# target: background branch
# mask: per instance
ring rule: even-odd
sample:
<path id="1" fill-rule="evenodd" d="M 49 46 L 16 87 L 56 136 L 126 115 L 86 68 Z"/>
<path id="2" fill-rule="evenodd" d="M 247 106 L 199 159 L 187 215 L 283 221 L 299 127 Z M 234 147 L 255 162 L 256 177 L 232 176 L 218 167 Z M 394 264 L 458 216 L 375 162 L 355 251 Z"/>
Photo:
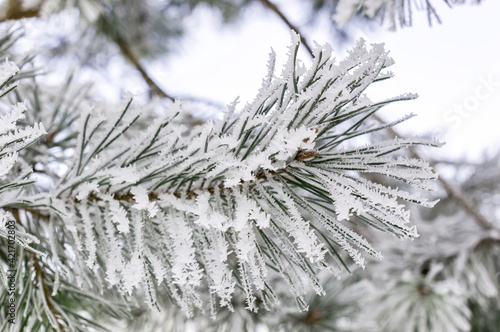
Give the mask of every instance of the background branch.
<path id="1" fill-rule="evenodd" d="M 174 97 L 168 94 L 162 89 L 157 85 L 140 62 L 137 56 L 136 56 L 126 40 L 118 30 L 119 29 L 114 28 L 109 20 L 105 15 L 101 15 L 101 20 L 104 25 L 108 30 L 113 32 L 108 34 L 112 41 L 119 47 L 120 51 L 125 58 L 130 62 L 141 75 L 144 80 L 148 86 L 152 94 L 160 97 L 170 99 L 168 100 L 174 101 Z"/>
<path id="2" fill-rule="evenodd" d="M 274 12 L 287 26 L 298 34 L 299 34 L 302 45 L 306 48 L 310 55 L 313 56 L 313 52 L 307 41 L 300 32 L 298 28 L 293 24 L 291 22 L 284 14 L 275 4 L 268 0 L 260 0 L 263 5 L 267 8 Z"/>
<path id="3" fill-rule="evenodd" d="M 448 181 L 441 176 L 439 176 L 438 180 L 441 184 L 449 196 L 455 200 L 464 210 L 466 212 L 476 221 L 478 225 L 487 230 L 493 229 L 494 225 L 484 216 L 469 198 L 457 187 L 453 185 Z M 412 158 L 423 159 L 417 151 L 414 146 L 410 146 L 408 149 Z M 405 137 L 401 135 L 392 127 L 386 128 L 390 134 L 396 137 L 403 138 Z M 374 113 L 373 117 L 378 121 L 382 123 L 386 122 Z M 435 168 L 436 162 L 429 158 L 427 159 L 431 165 Z"/>
<path id="4" fill-rule="evenodd" d="M 33 8 L 24 9 L 22 5 L 22 1 L 14 0 L 9 0 L 4 6 L 4 8 L 0 9 L 1 14 L 0 15 L 0 23 L 11 20 L 19 20 L 25 18 L 38 17 L 40 13 L 40 6 Z"/>

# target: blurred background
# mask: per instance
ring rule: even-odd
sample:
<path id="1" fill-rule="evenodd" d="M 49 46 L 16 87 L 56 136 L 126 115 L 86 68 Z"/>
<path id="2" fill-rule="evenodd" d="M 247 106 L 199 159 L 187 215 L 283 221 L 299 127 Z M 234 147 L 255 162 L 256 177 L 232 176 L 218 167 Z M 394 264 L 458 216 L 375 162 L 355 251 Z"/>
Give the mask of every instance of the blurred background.
<path id="1" fill-rule="evenodd" d="M 331 44 L 340 60 L 361 37 L 368 43 L 383 43 L 394 59 L 394 78 L 376 84 L 366 92 L 372 100 L 379 100 L 409 92 L 419 94 L 419 99 L 392 104 L 380 111 L 378 121 L 391 121 L 411 113 L 419 115 L 396 127 L 386 135 L 431 137 L 446 143 L 441 149 L 410 150 L 411 156 L 427 159 L 442 176 L 434 197 L 442 200 L 433 210 L 413 210 L 421 238 L 411 243 L 388 241 L 378 234 L 368 235 L 385 255 L 384 260 L 339 281 L 324 278 L 331 289 L 326 298 L 311 297 L 311 311 L 297 314 L 294 303 L 285 303 L 278 313 L 253 315 L 241 310 L 232 315 L 223 315 L 215 322 L 202 317 L 188 323 L 174 311 L 147 318 L 152 329 L 167 330 L 165 321 L 174 330 L 244 330 L 297 331 L 301 330 L 432 331 L 498 331 L 500 327 L 500 230 L 500 174 L 498 150 L 500 139 L 500 24 L 500 2 L 493 0 L 273 0 L 176 0 L 120 1 L 110 0 L 38 1 L 0 0 L 0 19 L 3 29 L 19 29 L 20 36 L 15 45 L 16 54 L 37 55 L 26 63 L 28 67 L 41 73 L 38 80 L 55 89 L 71 80 L 81 85 L 91 84 L 91 102 L 117 103 L 128 90 L 144 103 L 157 98 L 166 105 L 174 99 L 182 99 L 197 119 L 219 118 L 228 103 L 239 97 L 240 109 L 255 96 L 267 71 L 266 64 L 272 48 L 284 62 L 292 28 L 302 36 L 304 46 Z M 306 65 L 312 61 L 306 46 L 298 56 Z"/>

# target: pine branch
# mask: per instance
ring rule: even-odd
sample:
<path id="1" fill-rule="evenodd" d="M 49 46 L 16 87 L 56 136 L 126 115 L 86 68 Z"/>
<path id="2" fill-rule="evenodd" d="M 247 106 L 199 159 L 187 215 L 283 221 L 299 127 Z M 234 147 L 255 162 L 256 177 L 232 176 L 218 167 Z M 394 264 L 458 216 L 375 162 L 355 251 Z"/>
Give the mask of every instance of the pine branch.
<path id="1" fill-rule="evenodd" d="M 456 199 L 464 209 L 473 216 L 476 221 L 486 229 L 490 229 L 493 228 L 493 224 L 486 219 L 473 204 L 473 203 L 464 196 L 458 188 L 454 187 L 441 176 L 437 179 L 443 186 L 450 196 Z M 278 7 L 269 1 L 265 0 L 261 0 L 265 5 L 276 13 L 289 27 L 300 35 L 301 41 L 312 56 L 315 57 L 311 49 L 308 45 L 307 40 L 301 32 L 294 26 L 290 22 L 282 12 L 278 8 Z M 416 151 L 414 147 L 410 145 L 409 150 L 413 158 L 419 159 L 423 159 Z M 392 126 L 388 126 L 386 129 L 396 137 L 402 137 L 396 133 L 396 132 Z M 377 114 L 373 114 L 374 118 L 381 123 L 385 123 Z M 428 1 L 426 0 L 428 5 L 428 12 L 430 7 L 433 9 Z M 437 18 L 437 14 L 434 11 L 434 13 Z M 435 162 L 430 164 L 435 165 Z M 429 15 L 429 21 L 430 19 L 430 13 Z"/>
<path id="2" fill-rule="evenodd" d="M 237 285 L 245 294 L 249 308 L 256 310 L 256 298 L 271 299 L 273 291 L 267 284 L 268 270 L 276 271 L 289 285 L 301 308 L 306 309 L 302 293 L 302 272 L 318 294 L 323 292 L 313 267 L 328 267 L 337 272 L 347 264 L 337 252 L 342 247 L 357 264 L 364 265 L 361 251 L 378 258 L 380 254 L 366 241 L 343 223 L 351 215 L 366 215 L 364 220 L 399 237 L 415 237 L 414 228 L 405 226 L 409 217 L 396 200 L 401 199 L 428 206 L 433 204 L 413 195 L 356 178 L 346 173 L 351 170 L 384 174 L 423 188 L 425 182 L 435 176 L 423 162 L 388 157 L 388 153 L 413 144 L 436 145 L 425 141 L 392 141 L 352 150 L 338 150 L 338 145 L 352 138 L 383 128 L 366 128 L 362 126 L 366 118 L 383 105 L 413 97 L 405 96 L 374 104 L 361 95 L 367 86 L 386 76 L 383 71 L 391 61 L 379 45 L 368 51 L 361 42 L 347 59 L 338 64 L 331 58 L 331 48 L 314 49 L 313 67 L 299 73 L 296 58 L 300 38 L 294 34 L 282 78 L 274 75 L 274 54 L 270 58 L 269 73 L 256 99 L 237 116 L 232 106 L 224 120 L 195 127 L 187 134 L 178 126 L 183 110 L 179 103 L 175 103 L 145 131 L 137 131 L 135 127 L 142 112 L 127 102 L 123 110 L 103 116 L 90 110 L 81 114 L 76 151 L 66 173 L 56 185 L 50 200 L 41 201 L 50 214 L 65 220 L 74 220 L 81 232 L 73 232 L 73 238 L 84 250 L 76 251 L 80 261 L 85 262 L 91 271 L 98 263 L 106 271 L 107 279 L 121 295 L 141 286 L 146 294 L 154 294 L 157 287 L 142 270 L 142 259 L 158 280 L 166 280 L 170 294 L 189 317 L 201 304 L 200 294 L 195 288 L 203 282 L 217 290 L 213 297 L 228 307 Z M 333 132 L 341 124 L 346 126 L 344 131 Z M 158 302 L 156 297 L 150 297 L 151 306 Z M 112 234 L 120 234 L 120 246 Z M 232 270 L 239 276 L 234 282 Z"/>
<path id="3" fill-rule="evenodd" d="M 151 77 L 120 32 L 117 29 L 113 28 L 109 19 L 108 20 L 104 14 L 99 17 L 101 21 L 109 30 L 114 32 L 108 35 L 113 42 L 117 45 L 121 53 L 133 66 L 140 74 L 149 88 L 152 94 L 174 101 L 174 97 L 171 96 L 158 86 L 156 82 Z M 9 0 L 7 4 L 7 8 L 4 16 L 0 16 L 0 23 L 9 20 L 19 20 L 25 18 L 39 17 L 40 13 L 40 6 L 33 9 L 22 9 L 22 2 L 18 0 Z"/>
<path id="4" fill-rule="evenodd" d="M 39 260 L 40 276 L 54 279 L 54 293 L 62 283 L 73 284 L 90 293 L 101 291 L 128 302 L 134 299 L 153 308 L 163 306 L 164 299 L 171 298 L 189 318 L 209 304 L 213 317 L 220 306 L 233 309 L 233 299 L 243 298 L 249 310 L 270 309 L 278 299 L 275 277 L 286 283 L 300 310 L 306 310 L 305 290 L 311 288 L 318 294 L 325 294 L 316 271 L 327 268 L 338 275 L 353 262 L 365 266 L 365 256 L 380 258 L 380 253 L 351 227 L 351 216 L 401 238 L 414 238 L 417 234 L 401 201 L 432 207 L 434 203 L 400 189 L 377 184 L 357 176 L 355 172 L 384 175 L 425 190 L 436 176 L 425 162 L 393 156 L 392 152 L 414 145 L 438 146 L 435 142 L 416 139 L 378 142 L 363 146 L 349 147 L 352 139 L 386 128 L 368 126 L 365 120 L 386 104 L 414 98 L 406 95 L 374 103 L 363 94 L 369 85 L 389 77 L 385 70 L 393 62 L 380 44 L 368 49 L 362 41 L 340 63 L 334 59 L 331 47 L 317 45 L 310 68 L 302 68 L 297 57 L 301 38 L 293 32 L 286 63 L 280 77 L 275 74 L 276 55 L 271 53 L 268 73 L 256 98 L 239 112 L 231 105 L 223 119 L 186 129 L 181 124 L 187 112 L 179 101 L 169 105 L 168 111 L 150 121 L 148 107 L 136 108 L 130 99 L 115 108 L 70 108 L 80 116 L 77 121 L 68 115 L 63 100 L 70 89 L 66 86 L 56 106 L 42 115 L 52 119 L 50 137 L 43 144 L 55 147 L 64 139 L 63 149 L 73 151 L 70 158 L 57 160 L 67 167 L 51 187 L 36 194 L 24 190 L 4 205 L 24 212 L 31 231 L 40 236 L 40 248 L 50 253 L 45 260 Z M 59 298 L 41 298 L 61 324 L 82 320 L 64 309 L 64 292 Z M 23 143 L 5 141 L 18 151 L 40 136 L 38 132 Z M 52 159 L 45 157 L 36 167 L 47 170 Z M 21 155 L 32 162 L 30 150 Z M 14 120 L 8 122 L 14 129 Z"/>

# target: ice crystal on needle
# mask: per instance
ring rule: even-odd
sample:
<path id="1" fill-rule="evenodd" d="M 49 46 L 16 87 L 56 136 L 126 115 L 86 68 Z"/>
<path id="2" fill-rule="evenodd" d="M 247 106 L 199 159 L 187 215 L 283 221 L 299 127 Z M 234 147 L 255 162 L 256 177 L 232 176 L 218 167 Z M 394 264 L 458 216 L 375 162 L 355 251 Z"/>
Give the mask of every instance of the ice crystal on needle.
<path id="1" fill-rule="evenodd" d="M 340 63 L 333 59 L 331 46 L 316 46 L 312 65 L 308 68 L 298 64 L 299 37 L 293 33 L 288 59 L 279 77 L 274 73 L 275 53 L 270 56 L 268 75 L 254 100 L 237 113 L 234 102 L 223 119 L 187 129 L 180 124 L 184 112 L 181 102 L 175 102 L 148 127 L 141 123 L 141 112 L 129 101 L 112 118 L 97 109 L 83 112 L 79 121 L 79 135 L 66 173 L 55 186 L 51 194 L 72 213 L 71 222 L 59 225 L 68 229 L 68 240 L 81 250 L 74 250 L 75 259 L 88 265 L 82 267 L 83 279 L 98 278 L 125 296 L 141 288 L 149 305 L 157 306 L 157 293 L 165 292 L 190 316 L 197 310 L 205 310 L 205 300 L 200 289 L 209 289 L 210 312 L 214 317 L 218 307 L 224 306 L 231 310 L 235 293 L 244 295 L 249 310 L 257 310 L 260 302 L 267 309 L 279 301 L 270 281 L 279 275 L 288 285 L 301 309 L 307 309 L 302 296 L 310 286 L 319 294 L 325 293 L 316 274 L 318 269 L 328 269 L 338 274 L 349 258 L 337 252 L 343 250 L 357 264 L 364 266 L 366 254 L 380 259 L 380 253 L 350 227 L 350 222 L 363 222 L 387 231 L 401 238 L 417 236 L 414 226 L 408 226 L 409 215 L 401 201 L 433 206 L 418 195 L 372 182 L 359 175 L 365 173 L 386 175 L 409 185 L 429 189 L 427 181 L 436 177 L 425 162 L 392 156 L 393 152 L 413 144 L 436 146 L 435 142 L 416 139 L 376 142 L 356 148 L 347 148 L 350 139 L 382 128 L 365 126 L 365 119 L 385 104 L 414 97 L 410 95 L 373 103 L 363 93 L 370 84 L 391 76 L 384 71 L 392 62 L 380 44 L 367 48 L 362 41 Z M 59 257 L 60 266 L 70 260 Z M 56 218 L 63 218 L 58 213 L 49 211 Z"/>
<path id="2" fill-rule="evenodd" d="M 26 165 L 19 156 L 20 151 L 31 145 L 46 133 L 44 126 L 40 123 L 35 123 L 32 127 L 19 125 L 20 120 L 24 119 L 27 108 L 25 101 L 10 106 L 10 110 L 0 116 L 0 225 L 0 236 L 9 239 L 9 246 L 13 240 L 18 245 L 33 250 L 35 250 L 27 245 L 32 242 L 38 243 L 38 239 L 32 235 L 28 234 L 20 225 L 16 225 L 16 232 L 17 236 L 12 236 L 13 230 L 5 228 L 7 222 L 12 223 L 14 219 L 13 214 L 2 209 L 6 206 L 31 202 L 29 198 L 20 197 L 20 192 L 19 188 L 26 186 L 34 182 L 29 176 L 32 171 Z M 4 62 L 0 63 L 0 82 L 1 98 L 16 87 L 9 85 L 19 69 L 14 63 L 7 60 Z M 4 281 L 3 270 L 0 274 L 0 278 Z"/>

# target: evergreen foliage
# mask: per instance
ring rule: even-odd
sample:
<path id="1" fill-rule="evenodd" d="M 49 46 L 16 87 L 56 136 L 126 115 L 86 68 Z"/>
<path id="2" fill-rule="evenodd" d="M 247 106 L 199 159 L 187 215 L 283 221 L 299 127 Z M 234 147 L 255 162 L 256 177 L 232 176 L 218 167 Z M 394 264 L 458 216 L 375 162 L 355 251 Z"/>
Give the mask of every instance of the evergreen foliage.
<path id="1" fill-rule="evenodd" d="M 40 112 L 36 118 L 46 122 L 49 135 L 36 149 L 45 151 L 46 156 L 37 159 L 36 169 L 49 170 L 56 159 L 59 169 L 48 186 L 17 192 L 17 201 L 3 206 L 17 213 L 16 222 L 40 238 L 36 254 L 19 267 L 19 271 L 34 269 L 33 281 L 26 272 L 23 282 L 37 281 L 46 318 L 40 320 L 27 309 L 21 319 L 34 326 L 48 321 L 52 328 L 84 330 L 89 327 L 83 320 L 68 316 L 69 304 L 58 303 L 58 294 L 69 292 L 114 300 L 117 306 L 110 310 L 114 314 L 120 304 L 140 306 L 144 300 L 152 309 L 162 307 L 161 302 L 168 298 L 177 303 L 189 318 L 195 310 L 208 311 L 214 319 L 221 306 L 233 311 L 233 294 L 242 292 L 248 310 L 256 312 L 261 307 L 270 310 L 279 300 L 271 281 L 278 275 L 288 284 L 300 310 L 308 310 L 303 295 L 311 287 L 321 296 L 324 290 L 316 274 L 317 269 L 329 269 L 338 275 L 347 264 L 339 251 L 344 250 L 355 263 L 364 268 L 363 252 L 376 258 L 382 257 L 364 238 L 349 227 L 352 217 L 405 239 L 417 237 L 415 226 L 408 227 L 409 215 L 398 198 L 430 207 L 434 204 L 412 194 L 355 176 L 352 172 L 383 174 L 420 188 L 431 189 L 426 182 L 436 177 L 427 164 L 419 160 L 390 156 L 396 151 L 414 144 L 437 146 L 435 142 L 418 139 L 388 141 L 344 148 L 350 140 L 385 127 L 366 123 L 369 116 L 388 103 L 414 98 L 410 95 L 372 103 L 364 94 L 365 89 L 374 82 L 391 77 L 385 70 L 393 62 L 379 44 L 367 49 L 362 42 L 343 61 L 335 62 L 330 46 L 316 47 L 314 64 L 307 70 L 296 57 L 300 41 L 294 34 L 287 61 L 280 76 L 274 74 L 275 55 L 271 53 L 268 76 L 254 101 L 235 113 L 236 102 L 231 105 L 223 120 L 189 128 L 180 124 L 184 112 L 181 102 L 174 102 L 146 128 L 140 117 L 152 109 L 133 106 L 131 99 L 115 109 L 87 108 L 72 95 L 72 106 L 61 100 L 57 106 Z M 39 138 L 41 129 L 34 128 L 27 136 Z M 27 163 L 34 152 L 26 151 Z M 62 151 L 70 158 L 58 158 Z M 33 105 L 39 91 L 35 87 Z"/>
<path id="2" fill-rule="evenodd" d="M 370 86 L 393 76 L 387 69 L 394 63 L 381 44 L 368 46 L 360 40 L 344 59 L 337 60 L 329 44 L 312 47 L 313 62 L 307 65 L 298 58 L 301 37 L 293 32 L 284 67 L 276 71 L 277 54 L 271 52 L 267 74 L 254 100 L 240 107 L 237 99 L 229 105 L 220 120 L 194 121 L 189 103 L 178 100 L 162 103 L 156 98 L 144 104 L 127 95 L 117 106 L 95 100 L 91 86 L 78 84 L 71 75 L 57 88 L 44 83 L 44 76 L 30 66 L 32 58 L 20 56 L 11 49 L 21 34 L 12 28 L 0 35 L 0 248 L 15 248 L 15 257 L 8 249 L 0 251 L 0 302 L 8 303 L 14 291 L 16 304 L 16 324 L 9 323 L 9 310 L 0 311 L 0 331 L 183 331 L 187 330 L 220 331 L 429 331 L 492 331 L 498 326 L 500 289 L 498 243 L 500 236 L 497 219 L 480 223 L 451 192 L 422 196 L 422 191 L 435 191 L 437 175 L 429 164 L 416 156 L 415 147 L 440 147 L 440 142 L 419 138 L 387 138 L 385 132 L 413 115 L 385 124 L 374 115 L 386 105 L 414 99 L 417 95 L 407 94 L 375 102 L 367 96 Z M 227 21 L 234 17 L 248 1 L 172 1 L 159 3 L 82 0 L 69 4 L 58 1 L 32 2 L 38 17 L 76 6 L 90 28 L 86 33 L 114 43 L 146 79 L 150 79 L 138 60 L 166 52 L 161 40 L 179 35 L 185 14 L 201 3 L 218 8 Z M 478 205 L 478 214 L 496 215 L 498 157 L 481 167 L 457 190 Z M 349 18 L 359 9 L 378 13 L 393 1 L 378 1 L 378 8 L 356 7 Z M 171 98 L 150 81 L 150 90 L 167 100 Z M 132 31 L 122 23 L 144 21 L 144 14 L 148 19 Z M 182 13 L 166 24 L 162 20 L 176 11 Z M 430 211 L 439 199 L 443 202 Z"/>

